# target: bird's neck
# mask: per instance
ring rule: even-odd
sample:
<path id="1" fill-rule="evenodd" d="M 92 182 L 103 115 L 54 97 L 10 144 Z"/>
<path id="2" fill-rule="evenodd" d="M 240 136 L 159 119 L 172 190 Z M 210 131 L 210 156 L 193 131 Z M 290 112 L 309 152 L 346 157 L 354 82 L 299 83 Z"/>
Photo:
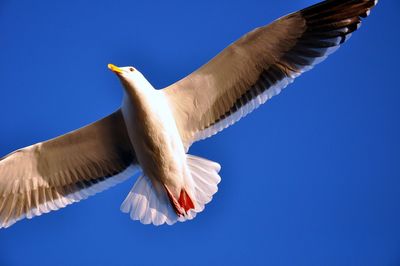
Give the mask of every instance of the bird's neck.
<path id="1" fill-rule="evenodd" d="M 157 92 L 154 88 L 145 78 L 141 79 L 128 81 L 122 81 L 125 91 L 125 98 L 129 99 L 129 101 L 134 107 L 134 109 L 139 109 L 136 111 L 143 111 L 149 109 L 153 105 L 157 103 L 153 102 L 157 100 Z"/>
<path id="2" fill-rule="evenodd" d="M 130 96 L 131 99 L 135 101 L 149 97 L 155 93 L 156 91 L 152 85 L 144 78 L 136 79 L 123 80 L 122 83 L 124 87 L 126 94 Z"/>

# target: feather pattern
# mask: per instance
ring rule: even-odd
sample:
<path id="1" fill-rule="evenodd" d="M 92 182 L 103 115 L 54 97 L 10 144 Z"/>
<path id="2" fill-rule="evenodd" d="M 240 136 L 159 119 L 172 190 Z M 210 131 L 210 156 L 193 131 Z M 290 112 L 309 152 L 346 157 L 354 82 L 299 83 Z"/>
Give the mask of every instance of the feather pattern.
<path id="1" fill-rule="evenodd" d="M 0 228 L 7 227 L 24 218 L 30 218 L 62 208 L 72 203 L 77 202 L 127 179 L 138 170 L 138 165 L 126 131 L 121 112 L 117 111 L 111 115 L 88 126 L 52 140 L 21 149 L 0 159 Z"/>
<path id="2" fill-rule="evenodd" d="M 284 88 L 294 81 L 294 79 L 324 60 L 350 38 L 352 32 L 358 29 L 361 24 L 361 19 L 369 15 L 370 9 L 377 4 L 377 0 L 328 0 L 310 7 L 283 17 L 266 26 L 255 29 L 228 47 L 209 62 L 193 73 L 174 84 L 162 90 L 169 101 L 186 149 L 194 142 L 211 136 L 236 122 L 272 97 L 278 94 Z"/>

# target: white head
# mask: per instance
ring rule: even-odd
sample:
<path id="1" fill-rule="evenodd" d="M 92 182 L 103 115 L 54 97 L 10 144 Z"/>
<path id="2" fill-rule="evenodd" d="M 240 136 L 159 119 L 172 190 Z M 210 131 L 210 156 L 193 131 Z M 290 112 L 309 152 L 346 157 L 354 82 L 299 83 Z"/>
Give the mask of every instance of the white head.
<path id="1" fill-rule="evenodd" d="M 120 79 L 122 83 L 126 89 L 132 89 L 139 90 L 146 87 L 150 84 L 139 71 L 135 68 L 131 66 L 123 67 L 118 67 L 112 64 L 108 64 L 108 68 L 116 74 Z"/>

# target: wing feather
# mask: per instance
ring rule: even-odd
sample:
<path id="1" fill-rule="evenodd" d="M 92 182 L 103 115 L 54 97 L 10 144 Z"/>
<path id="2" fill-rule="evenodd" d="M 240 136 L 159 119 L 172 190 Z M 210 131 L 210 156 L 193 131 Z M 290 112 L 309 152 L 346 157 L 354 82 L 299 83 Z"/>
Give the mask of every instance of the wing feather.
<path id="1" fill-rule="evenodd" d="M 137 160 L 126 130 L 121 112 L 117 111 L 109 116 L 83 128 L 54 139 L 27 147 L 14 152 L 0 159 L 0 228 L 9 226 L 24 217 L 31 218 L 63 207 L 86 198 L 130 177 L 137 169 Z"/>
<path id="2" fill-rule="evenodd" d="M 183 141 L 187 149 L 195 141 L 209 137 L 234 123 L 277 94 L 299 76 L 327 58 L 332 53 L 342 45 L 361 24 L 361 19 L 369 15 L 370 9 L 377 4 L 377 0 L 328 0 L 281 18 L 266 26 L 258 28 L 245 35 L 227 48 L 206 64 L 185 78 L 166 88 L 162 91 L 169 101 Z"/>

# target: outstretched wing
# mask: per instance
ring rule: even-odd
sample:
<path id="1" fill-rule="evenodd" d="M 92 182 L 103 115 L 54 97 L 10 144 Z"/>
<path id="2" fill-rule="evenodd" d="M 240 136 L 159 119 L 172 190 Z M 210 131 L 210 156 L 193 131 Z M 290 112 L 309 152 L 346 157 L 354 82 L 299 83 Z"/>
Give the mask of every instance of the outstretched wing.
<path id="1" fill-rule="evenodd" d="M 18 150 L 0 159 L 0 228 L 9 226 L 24 217 L 31 218 L 63 207 L 86 198 L 132 176 L 137 166 L 137 161 L 126 130 L 121 111 L 117 111 L 109 116 L 90 125 L 57 138 Z"/>
<path id="2" fill-rule="evenodd" d="M 174 114 L 180 134 L 187 149 L 196 141 L 213 135 L 234 123 L 277 94 L 297 77 L 325 59 L 330 54 L 342 45 L 361 24 L 361 19 L 368 16 L 371 8 L 376 5 L 377 0 L 328 0 L 302 10 L 288 15 L 277 20 L 269 25 L 255 29 L 228 47 L 209 62 L 188 76 L 174 84 L 162 90 L 169 102 Z"/>

